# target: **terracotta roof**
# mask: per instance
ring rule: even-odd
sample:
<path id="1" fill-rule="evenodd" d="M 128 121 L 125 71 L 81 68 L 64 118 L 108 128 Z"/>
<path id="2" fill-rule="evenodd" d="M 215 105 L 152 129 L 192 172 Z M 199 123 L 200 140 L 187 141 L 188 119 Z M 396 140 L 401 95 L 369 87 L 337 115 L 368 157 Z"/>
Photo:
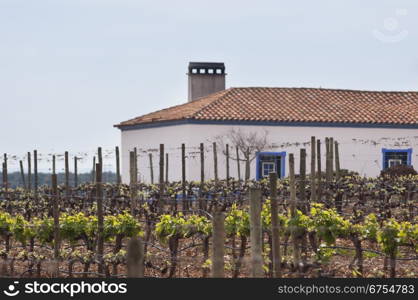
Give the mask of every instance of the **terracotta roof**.
<path id="1" fill-rule="evenodd" d="M 249 87 L 247 88 L 232 88 L 206 96 L 189 103 L 171 107 L 141 116 L 121 123 L 115 126 L 121 128 L 134 125 L 177 120 L 215 120 L 250 121 L 330 123 L 350 123 L 418 125 L 418 92 L 397 92 L 363 91 L 314 88 L 269 88 Z"/>

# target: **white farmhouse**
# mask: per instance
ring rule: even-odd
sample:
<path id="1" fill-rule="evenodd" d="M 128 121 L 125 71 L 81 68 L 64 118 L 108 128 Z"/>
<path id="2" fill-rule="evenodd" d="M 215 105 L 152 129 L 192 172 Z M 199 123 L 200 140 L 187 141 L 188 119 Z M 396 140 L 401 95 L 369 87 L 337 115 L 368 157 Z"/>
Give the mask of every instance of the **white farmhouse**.
<path id="1" fill-rule="evenodd" d="M 228 143 L 230 156 L 230 177 L 237 177 L 238 169 L 235 144 L 238 138 L 252 138 L 258 146 L 251 157 L 250 172 L 251 178 L 259 179 L 271 172 L 277 172 L 280 178 L 288 175 L 287 155 L 294 152 L 297 163 L 300 147 L 306 148 L 309 157 L 311 135 L 321 139 L 332 136 L 339 144 L 341 168 L 356 171 L 362 175 L 377 176 L 383 168 L 398 164 L 412 165 L 418 169 L 418 92 L 390 92 L 345 90 L 314 88 L 279 88 L 249 87 L 225 89 L 225 68 L 223 63 L 190 63 L 188 76 L 189 80 L 189 98 L 187 103 L 171 107 L 144 115 L 115 125 L 121 130 L 122 140 L 122 177 L 124 182 L 129 181 L 129 152 L 137 148 L 138 162 L 138 174 L 141 181 L 149 182 L 151 175 L 149 154 L 153 153 L 153 172 L 155 180 L 158 181 L 159 145 L 164 144 L 168 159 L 168 179 L 179 181 L 182 175 L 181 144 L 186 145 L 186 180 L 199 180 L 201 172 L 200 165 L 200 143 L 204 143 L 205 163 L 204 167 L 205 179 L 214 178 L 214 167 L 212 145 L 216 141 L 218 150 L 218 175 L 222 180 L 226 175 L 225 147 Z M 240 161 L 240 170 L 243 178 L 245 161 Z M 323 156 L 323 167 L 326 160 Z M 244 153 L 239 153 L 242 159 Z"/>

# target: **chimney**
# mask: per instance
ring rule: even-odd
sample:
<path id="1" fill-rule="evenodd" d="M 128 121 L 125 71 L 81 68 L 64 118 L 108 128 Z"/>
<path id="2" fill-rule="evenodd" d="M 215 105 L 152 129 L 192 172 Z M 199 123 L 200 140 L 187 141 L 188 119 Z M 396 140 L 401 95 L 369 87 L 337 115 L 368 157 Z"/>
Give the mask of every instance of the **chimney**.
<path id="1" fill-rule="evenodd" d="M 224 63 L 202 62 L 190 62 L 188 68 L 188 102 L 192 102 L 198 98 L 203 97 L 208 95 L 225 89 L 225 67 Z"/>

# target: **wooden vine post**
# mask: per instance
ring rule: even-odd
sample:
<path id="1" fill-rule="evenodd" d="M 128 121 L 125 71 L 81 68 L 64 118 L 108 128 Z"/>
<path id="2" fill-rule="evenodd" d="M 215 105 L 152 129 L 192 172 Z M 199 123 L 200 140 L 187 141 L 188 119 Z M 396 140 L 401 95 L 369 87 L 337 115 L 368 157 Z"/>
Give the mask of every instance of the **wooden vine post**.
<path id="1" fill-rule="evenodd" d="M 300 203 L 298 206 L 304 214 L 307 210 L 306 187 L 306 149 L 302 148 L 301 150 L 300 148 L 300 170 L 299 179 L 300 177 L 299 184 L 299 191 Z"/>
<path id="2" fill-rule="evenodd" d="M 218 183 L 218 166 L 217 151 L 217 147 L 216 142 L 213 142 L 213 151 L 214 167 L 214 177 L 215 183 Z"/>
<path id="3" fill-rule="evenodd" d="M 98 265 L 98 269 L 99 277 L 103 277 L 104 271 L 104 224 L 103 203 L 102 170 L 102 166 L 99 162 L 96 166 L 96 187 L 97 209 L 98 232 L 97 237 L 97 249 Z"/>
<path id="4" fill-rule="evenodd" d="M 200 182 L 199 201 L 199 209 L 204 209 L 203 194 L 203 190 L 205 178 L 204 163 L 204 144 L 202 143 L 200 143 L 200 159 L 201 171 Z"/>
<path id="5" fill-rule="evenodd" d="M 185 149 L 185 145 L 183 142 L 181 145 L 181 155 L 182 173 L 182 199 L 183 209 L 188 209 L 189 205 L 187 204 L 189 204 L 186 198 L 186 160 Z"/>
<path id="6" fill-rule="evenodd" d="M 226 176 L 227 186 L 229 186 L 230 180 L 230 163 L 229 150 L 229 146 L 230 145 L 226 144 L 225 152 L 226 160 Z"/>
<path id="7" fill-rule="evenodd" d="M 236 152 L 237 168 L 237 175 L 239 183 L 241 182 L 241 177 L 240 162 L 239 149 L 237 145 L 236 147 Z"/>
<path id="8" fill-rule="evenodd" d="M 54 228 L 54 262 L 53 277 L 58 277 L 59 275 L 59 270 L 60 250 L 60 243 L 61 245 L 60 237 L 59 210 L 59 198 L 57 186 L 57 175 L 53 173 L 51 177 L 52 189 L 53 210 Z"/>
<path id="9" fill-rule="evenodd" d="M 52 174 L 56 174 L 56 157 L 54 154 L 52 157 Z"/>
<path id="10" fill-rule="evenodd" d="M 37 150 L 34 150 L 33 154 L 34 162 L 34 185 L 35 199 L 37 199 L 38 191 L 38 159 Z"/>
<path id="11" fill-rule="evenodd" d="M 262 238 L 261 215 L 261 190 L 257 188 L 250 188 L 249 198 L 250 202 L 250 232 L 251 254 L 251 277 L 255 278 L 259 278 L 263 277 L 263 270 L 262 247 Z"/>
<path id="12" fill-rule="evenodd" d="M 277 187 L 277 173 L 269 173 L 270 185 L 270 194 L 271 216 L 272 240 L 272 251 L 273 275 L 276 279 L 281 277 L 281 263 L 280 240 L 280 225 L 278 215 L 278 210 Z"/>
<path id="13" fill-rule="evenodd" d="M 69 155 L 67 151 L 65 153 L 65 190 L 66 200 L 70 199 L 69 198 L 70 191 L 69 190 Z"/>
<path id="14" fill-rule="evenodd" d="M 150 174 L 150 178 L 151 184 L 154 184 L 154 179 L 153 164 L 153 158 L 152 153 L 149 153 L 149 162 Z"/>
<path id="15" fill-rule="evenodd" d="M 216 211 L 213 216 L 213 249 L 212 254 L 213 252 L 212 263 L 212 277 L 217 278 L 224 278 L 224 252 L 225 236 L 225 232 L 224 223 L 225 217 L 223 212 Z"/>
<path id="16" fill-rule="evenodd" d="M 334 177 L 334 139 L 331 137 L 329 140 L 329 152 L 330 158 L 329 156 L 330 163 L 329 161 L 330 169 L 330 180 L 332 181 Z"/>
<path id="17" fill-rule="evenodd" d="M 32 189 L 31 172 L 32 171 L 31 168 L 31 154 L 29 151 L 27 154 L 28 171 L 28 190 L 31 191 Z"/>
<path id="18" fill-rule="evenodd" d="M 290 155 L 289 153 L 289 174 L 290 196 L 290 210 L 291 218 L 294 218 L 296 215 L 296 192 L 295 171 L 295 167 L 294 156 L 292 152 Z M 293 263 L 296 269 L 300 268 L 299 267 L 300 261 L 300 251 L 298 243 L 298 238 L 295 233 L 295 231 L 292 231 L 292 235 L 293 255 Z"/>
<path id="19" fill-rule="evenodd" d="M 127 251 L 127 278 L 144 278 L 144 245 L 141 238 L 134 237 L 129 240 Z"/>
<path id="20" fill-rule="evenodd" d="M 322 179 L 321 160 L 322 160 L 321 153 L 321 142 L 319 138 L 317 141 L 317 180 L 316 178 L 317 184 L 317 188 L 316 197 L 317 195 L 316 201 L 320 202 L 322 197 L 321 196 L 322 192 L 321 189 L 322 183 Z"/>
<path id="21" fill-rule="evenodd" d="M 74 158 L 74 187 L 78 187 L 78 158 L 76 155 Z"/>
<path id="22" fill-rule="evenodd" d="M 159 163 L 159 205 L 162 210 L 163 208 L 165 203 L 164 202 L 164 190 L 165 186 L 164 181 L 164 144 L 160 144 L 160 148 L 159 152 L 160 156 Z"/>
<path id="23" fill-rule="evenodd" d="M 134 151 L 130 151 L 130 157 L 129 162 L 130 170 L 129 168 L 130 180 L 130 202 L 131 214 L 134 215 L 135 215 L 136 207 L 136 193 L 135 172 L 135 153 Z"/>
<path id="24" fill-rule="evenodd" d="M 339 144 L 336 140 L 335 143 L 335 166 L 336 176 L 337 182 L 340 178 L 340 165 L 339 148 Z"/>
<path id="25" fill-rule="evenodd" d="M 169 182 L 169 172 L 168 174 L 169 168 L 169 155 L 170 154 L 166 153 L 165 160 L 165 183 L 168 184 Z"/>
<path id="26" fill-rule="evenodd" d="M 316 185 L 316 171 L 315 173 L 316 165 L 316 140 L 315 136 L 312 136 L 311 139 L 311 167 L 310 174 L 311 192 L 311 196 L 310 198 L 311 202 L 315 202 L 317 198 L 316 194 L 317 190 Z"/>
<path id="27" fill-rule="evenodd" d="M 119 148 L 117 145 L 115 148 L 116 164 L 116 182 L 119 186 L 121 184 L 121 180 L 120 167 L 120 157 Z"/>

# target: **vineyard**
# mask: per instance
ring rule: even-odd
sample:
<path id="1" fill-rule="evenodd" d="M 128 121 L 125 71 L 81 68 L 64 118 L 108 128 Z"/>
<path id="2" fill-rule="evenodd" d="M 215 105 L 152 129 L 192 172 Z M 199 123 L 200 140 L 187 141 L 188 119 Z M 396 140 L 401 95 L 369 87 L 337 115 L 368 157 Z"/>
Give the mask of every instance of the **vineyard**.
<path id="1" fill-rule="evenodd" d="M 279 180 L 274 172 L 267 178 L 259 181 L 228 178 L 224 180 L 166 182 L 161 175 L 159 184 L 145 184 L 135 180 L 135 160 L 131 159 L 131 185 L 121 183 L 109 184 L 102 182 L 100 161 L 96 165 L 95 182 L 75 186 L 57 185 L 56 174 L 51 175 L 51 186 L 9 188 L 4 184 L 0 194 L 0 277 L 161 277 L 165 278 L 186 277 L 418 277 L 418 175 L 412 175 L 365 178 L 349 172 L 330 169 L 329 153 L 325 173 L 306 174 L 306 162 L 302 154 L 299 173 L 295 175 L 295 163 L 293 155 L 289 155 L 290 176 Z"/>

